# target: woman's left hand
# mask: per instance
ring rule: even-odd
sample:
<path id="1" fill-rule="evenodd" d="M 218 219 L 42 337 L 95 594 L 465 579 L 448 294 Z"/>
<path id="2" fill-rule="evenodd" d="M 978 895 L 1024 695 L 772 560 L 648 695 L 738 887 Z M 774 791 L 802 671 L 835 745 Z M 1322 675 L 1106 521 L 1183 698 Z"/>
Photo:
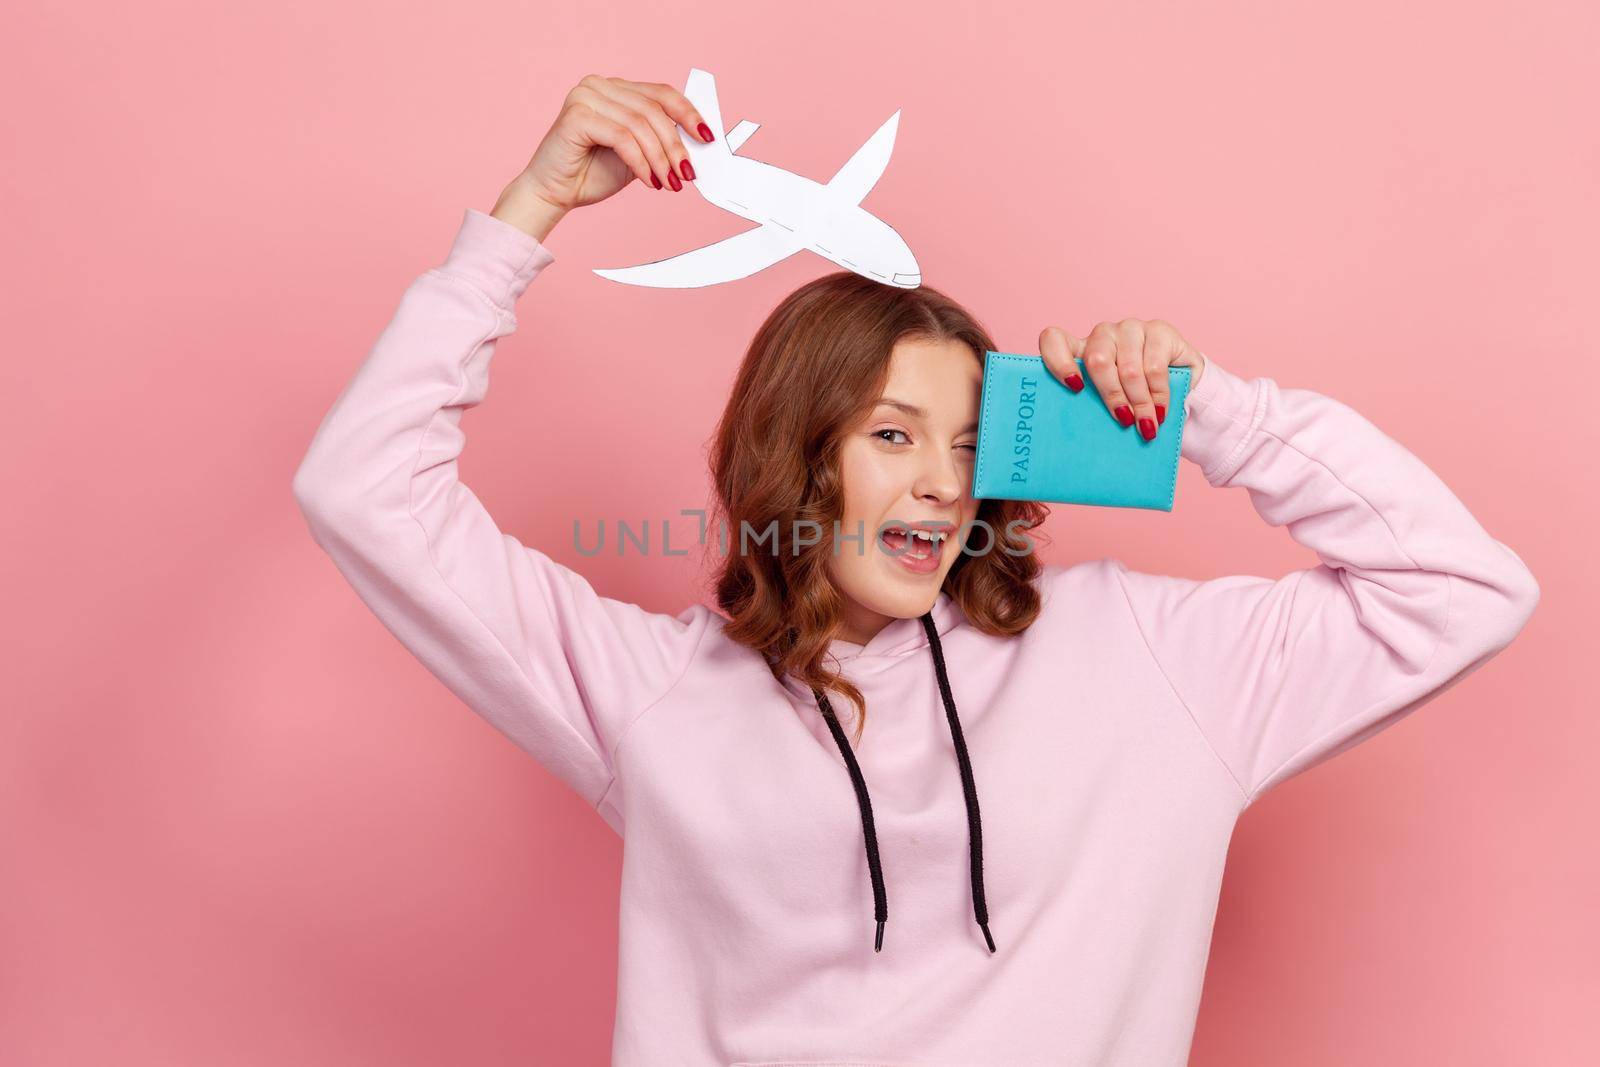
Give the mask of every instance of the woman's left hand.
<path id="1" fill-rule="evenodd" d="M 1170 398 L 1167 367 L 1186 366 L 1193 368 L 1190 390 L 1197 386 L 1205 366 L 1205 357 L 1182 337 L 1174 327 L 1161 320 L 1129 319 L 1114 323 L 1101 321 L 1086 338 L 1079 338 L 1058 327 L 1047 327 L 1039 337 L 1040 354 L 1053 375 L 1076 393 L 1086 387 L 1081 373 L 1087 370 L 1107 408 L 1123 427 L 1138 424 L 1141 435 L 1147 440 L 1155 438 L 1157 426 L 1164 421 Z"/>

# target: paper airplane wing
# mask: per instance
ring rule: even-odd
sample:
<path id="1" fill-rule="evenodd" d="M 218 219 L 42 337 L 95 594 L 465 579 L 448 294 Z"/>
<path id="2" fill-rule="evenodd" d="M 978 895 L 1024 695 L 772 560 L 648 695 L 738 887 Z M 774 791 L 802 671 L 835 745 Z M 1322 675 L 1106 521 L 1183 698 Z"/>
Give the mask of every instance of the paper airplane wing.
<path id="1" fill-rule="evenodd" d="M 828 183 L 828 188 L 837 192 L 852 204 L 859 204 L 873 187 L 888 165 L 894 145 L 898 122 L 901 112 L 897 110 L 852 156 L 838 171 Z"/>
<path id="2" fill-rule="evenodd" d="M 594 270 L 596 274 L 614 281 L 643 286 L 667 288 L 702 287 L 745 278 L 780 261 L 805 247 L 793 234 L 774 226 L 758 226 L 712 244 L 663 260 L 631 267 Z"/>

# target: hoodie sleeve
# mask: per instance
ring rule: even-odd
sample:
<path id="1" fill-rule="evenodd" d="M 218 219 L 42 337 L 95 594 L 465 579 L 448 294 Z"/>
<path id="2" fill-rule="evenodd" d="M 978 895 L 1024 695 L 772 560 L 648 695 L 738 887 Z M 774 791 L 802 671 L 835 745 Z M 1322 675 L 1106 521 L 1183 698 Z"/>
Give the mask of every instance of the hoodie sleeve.
<path id="1" fill-rule="evenodd" d="M 293 492 L 315 540 L 382 623 L 451 691 L 591 804 L 600 805 L 614 779 L 614 749 L 629 725 L 683 675 L 705 631 L 710 612 L 699 604 L 674 618 L 600 596 L 583 577 L 503 532 L 457 473 L 464 442 L 463 415 L 484 399 L 496 340 L 515 330 L 514 302 L 553 257 L 538 239 L 490 215 L 469 208 L 447 259 L 412 282 L 365 360 L 328 411 L 293 479 Z"/>
<path id="2" fill-rule="evenodd" d="M 1316 553 L 1321 563 L 1274 579 L 1241 575 L 1202 581 L 1132 571 L 1117 560 L 1107 562 L 1160 669 L 1249 804 L 1270 788 L 1392 725 L 1484 664 L 1517 636 L 1539 601 L 1539 585 L 1516 552 L 1489 535 L 1451 490 L 1417 457 L 1351 408 L 1316 391 L 1282 388 L 1271 378 L 1241 379 L 1210 359 L 1188 400 L 1189 412 L 1181 450 L 1215 487 L 1244 487 L 1261 517 Z"/>

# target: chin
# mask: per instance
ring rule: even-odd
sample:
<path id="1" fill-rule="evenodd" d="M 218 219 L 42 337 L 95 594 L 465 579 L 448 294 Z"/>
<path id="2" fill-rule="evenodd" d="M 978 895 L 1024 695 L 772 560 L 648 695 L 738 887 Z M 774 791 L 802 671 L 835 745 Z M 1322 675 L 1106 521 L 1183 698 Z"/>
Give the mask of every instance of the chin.
<path id="1" fill-rule="evenodd" d="M 950 566 L 940 566 L 936 571 L 920 574 L 904 570 L 902 564 L 886 554 L 875 554 L 851 560 L 833 569 L 832 574 L 836 587 L 862 608 L 880 616 L 899 619 L 914 619 L 926 614 L 935 604 Z"/>
<path id="2" fill-rule="evenodd" d="M 869 588 L 861 591 L 864 595 L 856 598 L 865 606 L 881 614 L 897 618 L 915 618 L 924 614 L 933 607 L 941 590 L 945 571 L 940 571 L 911 581 L 896 576 L 874 576 Z"/>

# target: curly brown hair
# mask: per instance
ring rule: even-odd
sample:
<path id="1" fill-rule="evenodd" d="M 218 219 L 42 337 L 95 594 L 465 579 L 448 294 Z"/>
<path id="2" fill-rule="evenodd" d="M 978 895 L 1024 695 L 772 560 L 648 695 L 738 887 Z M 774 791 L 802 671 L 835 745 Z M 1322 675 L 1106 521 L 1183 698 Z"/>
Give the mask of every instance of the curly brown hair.
<path id="1" fill-rule="evenodd" d="M 743 552 L 740 531 L 793 530 L 799 525 L 831 532 L 844 507 L 838 455 L 845 432 L 868 416 L 886 382 L 893 348 L 902 338 L 965 342 L 979 360 L 995 343 L 973 315 L 935 288 L 894 288 L 846 270 L 812 280 L 786 297 L 758 329 L 741 364 L 711 449 L 715 518 L 738 549 L 729 551 L 714 584 L 718 604 L 731 618 L 724 631 L 731 639 L 761 652 L 777 677 L 789 676 L 820 691 L 841 693 L 858 709 L 857 740 L 865 723 L 866 704 L 859 688 L 823 663 L 841 624 L 841 596 L 826 571 L 831 538 L 803 546 L 797 537 L 788 551 Z M 1049 510 L 1036 502 L 982 499 L 973 528 L 942 586 L 975 627 L 986 633 L 1010 637 L 1025 630 L 1038 616 L 1041 598 L 1034 582 L 1043 566 L 1018 531 L 1040 526 Z"/>

